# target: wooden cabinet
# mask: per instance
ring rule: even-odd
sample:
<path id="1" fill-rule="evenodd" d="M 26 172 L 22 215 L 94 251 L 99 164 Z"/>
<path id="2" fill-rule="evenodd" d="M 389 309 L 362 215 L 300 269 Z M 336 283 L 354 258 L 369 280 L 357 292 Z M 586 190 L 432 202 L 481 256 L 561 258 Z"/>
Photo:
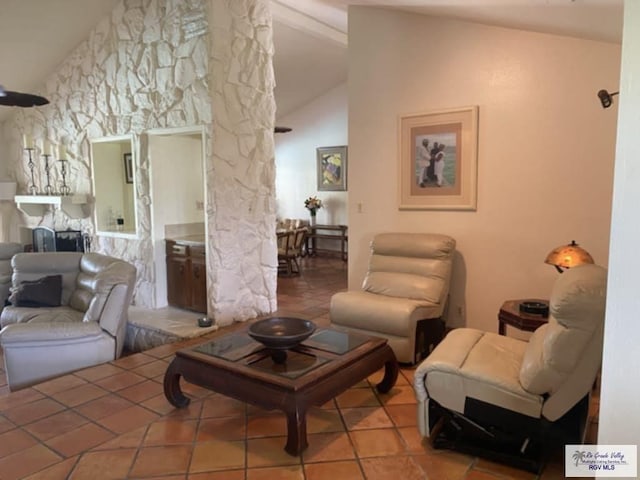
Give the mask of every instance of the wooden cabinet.
<path id="1" fill-rule="evenodd" d="M 184 245 L 172 240 L 166 240 L 167 291 L 167 298 L 169 305 L 203 313 L 207 313 L 206 268 L 205 247 L 201 245 Z"/>

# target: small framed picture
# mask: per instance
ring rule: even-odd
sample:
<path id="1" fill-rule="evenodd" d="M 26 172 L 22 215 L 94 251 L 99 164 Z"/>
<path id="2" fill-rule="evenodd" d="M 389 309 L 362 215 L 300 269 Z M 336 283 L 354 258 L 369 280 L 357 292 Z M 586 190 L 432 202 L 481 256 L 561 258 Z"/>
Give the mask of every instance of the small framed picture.
<path id="1" fill-rule="evenodd" d="M 124 165 L 125 181 L 128 185 L 133 183 L 133 175 L 132 154 L 130 153 L 125 153 L 124 156 Z"/>
<path id="2" fill-rule="evenodd" d="M 347 186 L 346 180 L 347 176 L 347 146 L 335 146 L 333 147 L 321 147 L 317 148 L 317 187 L 319 191 L 347 191 Z"/>

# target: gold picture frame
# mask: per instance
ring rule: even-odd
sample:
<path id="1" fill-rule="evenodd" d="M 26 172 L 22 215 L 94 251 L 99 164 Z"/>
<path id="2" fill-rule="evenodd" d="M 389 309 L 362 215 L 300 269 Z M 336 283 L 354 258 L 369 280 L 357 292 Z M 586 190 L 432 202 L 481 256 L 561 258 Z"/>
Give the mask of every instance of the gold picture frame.
<path id="1" fill-rule="evenodd" d="M 317 148 L 317 187 L 318 191 L 347 191 L 347 146 L 334 146 L 332 147 L 321 147 Z"/>
<path id="2" fill-rule="evenodd" d="M 477 205 L 477 160 L 478 106 L 470 106 L 438 111 L 401 115 L 398 121 L 399 153 L 400 165 L 399 210 L 475 210 Z"/>

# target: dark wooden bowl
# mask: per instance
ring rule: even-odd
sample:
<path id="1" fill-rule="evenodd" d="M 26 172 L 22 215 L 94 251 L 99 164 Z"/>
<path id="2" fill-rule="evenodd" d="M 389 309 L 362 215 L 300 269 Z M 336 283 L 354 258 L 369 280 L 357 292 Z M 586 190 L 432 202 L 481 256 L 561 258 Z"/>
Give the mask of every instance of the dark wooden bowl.
<path id="1" fill-rule="evenodd" d="M 313 334 L 317 326 L 312 322 L 307 320 L 291 317 L 273 317 L 256 322 L 248 328 L 248 334 L 255 340 L 263 344 L 266 348 L 284 350 L 292 348 L 296 346 Z"/>

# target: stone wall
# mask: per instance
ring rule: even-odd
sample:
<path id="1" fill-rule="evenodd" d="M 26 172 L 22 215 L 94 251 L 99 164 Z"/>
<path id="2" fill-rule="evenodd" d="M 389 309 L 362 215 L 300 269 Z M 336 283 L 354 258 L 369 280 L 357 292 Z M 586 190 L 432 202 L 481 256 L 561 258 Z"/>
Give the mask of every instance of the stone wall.
<path id="1" fill-rule="evenodd" d="M 274 122 L 271 23 L 267 0 L 123 0 L 108 17 L 99 23 L 86 40 L 50 76 L 40 92 L 51 101 L 50 105 L 34 109 L 21 109 L 3 124 L 9 160 L 9 175 L 18 181 L 18 193 L 27 193 L 29 176 L 21 141 L 22 133 L 31 133 L 37 139 L 50 138 L 55 144 L 67 143 L 70 163 L 69 185 L 74 193 L 91 193 L 90 139 L 118 135 L 133 134 L 136 177 L 138 238 L 134 240 L 102 236 L 93 239 L 93 250 L 125 259 L 137 266 L 138 274 L 134 304 L 153 308 L 155 279 L 151 233 L 151 197 L 146 129 L 205 125 L 209 243 L 208 267 L 209 315 L 226 324 L 232 319 L 243 320 L 275 309 L 276 251 L 273 230 L 275 214 L 272 131 Z M 38 218 L 15 215 L 17 223 L 29 226 L 44 225 L 57 229 L 78 229 L 95 236 L 93 218 L 73 220 L 57 210 Z M 213 18 L 220 31 L 212 34 L 210 26 Z M 60 183 L 59 170 L 54 170 L 53 182 Z M 222 76 L 210 86 L 211 74 Z M 42 186 L 41 171 L 35 182 Z"/>
<path id="2" fill-rule="evenodd" d="M 272 66 L 273 46 L 269 0 L 214 0 L 210 14 L 211 36 L 211 88 L 213 119 L 213 137 L 211 162 L 207 169 L 207 176 L 210 187 L 207 191 L 209 247 L 216 254 L 208 256 L 209 310 L 221 325 L 276 310 L 277 252 L 275 233 L 276 213 L 274 143 L 275 104 L 272 92 L 275 84 Z"/>

